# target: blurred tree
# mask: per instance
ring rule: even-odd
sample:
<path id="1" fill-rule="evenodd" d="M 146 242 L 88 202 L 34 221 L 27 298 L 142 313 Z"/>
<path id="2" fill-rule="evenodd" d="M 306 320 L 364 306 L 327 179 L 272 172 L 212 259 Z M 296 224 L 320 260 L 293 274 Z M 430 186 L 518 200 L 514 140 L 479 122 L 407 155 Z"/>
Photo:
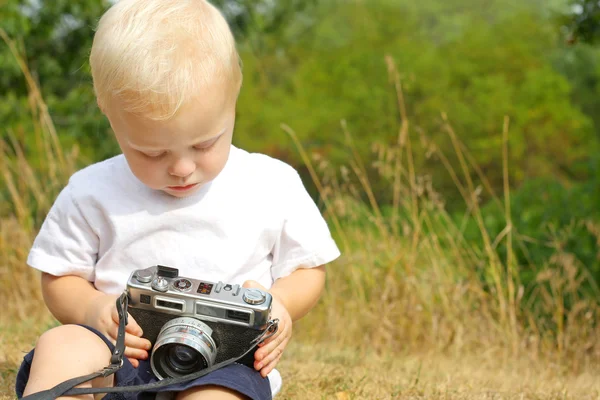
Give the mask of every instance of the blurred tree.
<path id="1" fill-rule="evenodd" d="M 561 28 L 566 45 L 561 46 L 554 54 L 553 60 L 555 68 L 568 79 L 573 88 L 571 99 L 573 103 L 579 105 L 584 112 L 593 120 L 597 138 L 600 139 L 600 98 L 598 94 L 600 90 L 600 47 L 597 46 L 600 41 L 600 2 L 589 0 L 570 0 L 564 9 L 557 14 L 558 24 Z"/>
<path id="2" fill-rule="evenodd" d="M 93 159 L 97 153 L 105 155 L 115 150 L 111 140 L 105 140 L 108 125 L 101 116 L 95 104 L 87 63 L 87 59 L 93 36 L 93 30 L 100 15 L 109 5 L 108 0 L 88 0 L 84 2 L 74 2 L 66 0 L 43 2 L 32 0 L 5 0 L 0 10 L 0 26 L 17 45 L 19 52 L 25 59 L 34 78 L 39 84 L 55 124 L 60 131 L 63 143 L 79 143 L 88 157 Z M 5 128 L 0 133 L 3 137 L 9 127 L 17 135 L 26 150 L 33 151 L 34 146 L 29 146 L 25 133 L 31 130 L 31 118 L 27 104 L 27 88 L 22 74 L 14 57 L 10 52 L 8 46 L 2 45 L 0 49 L 0 118 Z"/>
<path id="3" fill-rule="evenodd" d="M 569 10 L 563 14 L 561 18 L 568 32 L 569 36 L 568 40 L 572 43 L 578 41 L 582 41 L 590 43 L 597 43 L 600 39 L 600 3 L 596 0 L 571 0 Z"/>
<path id="4" fill-rule="evenodd" d="M 597 143 L 590 120 L 571 99 L 572 85 L 552 66 L 553 51 L 558 50 L 559 35 L 549 12 L 540 12 L 540 2 L 501 1 L 489 2 L 455 0 L 419 2 L 378 0 L 369 2 L 338 3 L 333 1 L 323 3 L 313 15 L 313 24 L 300 36 L 280 35 L 280 49 L 267 54 L 258 62 L 245 53 L 246 75 L 239 111 L 238 132 L 244 132 L 237 139 L 241 145 L 257 151 L 266 146 L 274 153 L 290 150 L 290 141 L 278 127 L 281 122 L 287 123 L 297 131 L 306 145 L 336 165 L 347 162 L 348 158 L 339 121 L 346 119 L 360 153 L 367 160 L 373 141 L 381 141 L 389 145 L 396 143 L 399 124 L 395 95 L 389 81 L 383 56 L 392 54 L 401 73 L 415 148 L 419 143 L 419 131 L 425 135 L 450 157 L 453 152 L 448 136 L 441 128 L 440 112 L 446 112 L 458 135 L 470 150 L 499 194 L 502 186 L 501 132 L 504 116 L 510 116 L 511 182 L 516 185 L 528 178 L 551 175 L 562 182 L 586 178 L 586 172 L 579 168 Z M 438 159 L 425 159 L 426 151 L 416 151 L 419 171 L 434 175 L 435 185 L 447 194 L 455 193 L 455 188 Z M 377 192 L 384 198 L 389 192 L 388 187 L 379 187 Z"/>
<path id="5" fill-rule="evenodd" d="M 88 57 L 96 24 L 101 15 L 114 1 L 108 0 L 88 0 L 84 2 L 75 2 L 64 0 L 45 2 L 34 0 L 3 0 L 0 10 L 0 27 L 17 42 L 20 54 L 24 56 L 29 67 L 40 86 L 55 124 L 60 132 L 63 143 L 78 143 L 82 148 L 87 162 L 108 157 L 118 150 L 115 141 L 107 138 L 109 126 L 95 105 L 88 63 Z M 214 4 L 222 10 L 243 47 L 259 60 L 266 42 L 278 36 L 278 32 L 292 19 L 296 19 L 316 4 L 316 0 L 305 1 L 295 0 L 276 2 L 265 0 L 214 0 Z M 31 121 L 27 105 L 27 86 L 18 65 L 6 46 L 0 46 L 0 119 L 6 127 L 19 125 L 15 132 L 29 132 Z M 24 135 L 20 140 L 26 149 L 32 151 L 27 145 Z M 5 136 L 7 131 L 2 130 L 0 137 Z"/>
<path id="6" fill-rule="evenodd" d="M 369 158 L 373 141 L 395 144 L 400 123 L 395 95 L 388 76 L 384 56 L 390 54 L 400 70 L 416 149 L 423 134 L 449 155 L 452 151 L 447 135 L 441 131 L 440 112 L 445 111 L 456 130 L 497 189 L 501 188 L 501 132 L 504 115 L 511 117 L 511 182 L 517 184 L 530 177 L 552 175 L 566 183 L 587 178 L 588 171 L 581 164 L 598 143 L 591 120 L 597 120 L 597 76 L 597 55 L 565 53 L 551 10 L 566 6 L 569 0 L 498 0 L 490 3 L 477 0 L 434 0 L 423 2 L 406 0 L 338 1 L 214 0 L 230 21 L 237 35 L 245 72 L 235 143 L 252 150 L 265 151 L 301 166 L 289 139 L 279 126 L 283 121 L 296 130 L 310 150 L 318 151 L 335 166 L 348 161 L 340 120 L 346 119 L 361 155 Z M 118 151 L 115 142 L 108 138 L 108 125 L 95 106 L 87 61 L 95 24 L 109 0 L 90 0 L 85 2 L 21 0 L 5 0 L 0 10 L 0 26 L 16 39 L 42 89 L 52 115 L 65 143 L 80 143 L 90 161 L 104 158 Z M 26 87 L 17 66 L 7 47 L 0 45 L 0 121 L 18 134 L 28 131 Z M 450 182 L 438 159 L 426 159 L 424 151 L 417 150 L 417 164 L 434 177 L 439 188 Z M 383 197 L 390 191 L 383 187 L 379 189 Z"/>
<path id="7" fill-rule="evenodd" d="M 220 9 L 228 21 L 234 34 L 240 39 L 245 40 L 250 35 L 260 35 L 260 36 L 278 33 L 290 20 L 298 18 L 309 11 L 317 4 L 317 0 L 289 0 L 283 1 L 261 0 L 211 0 L 211 3 Z"/>
<path id="8" fill-rule="evenodd" d="M 584 113 L 594 122 L 594 129 L 597 139 L 600 140 L 600 103 L 600 47 L 581 42 L 575 44 L 563 46 L 552 56 L 554 68 L 567 78 L 572 87 L 571 98 L 572 103 L 579 106 Z"/>

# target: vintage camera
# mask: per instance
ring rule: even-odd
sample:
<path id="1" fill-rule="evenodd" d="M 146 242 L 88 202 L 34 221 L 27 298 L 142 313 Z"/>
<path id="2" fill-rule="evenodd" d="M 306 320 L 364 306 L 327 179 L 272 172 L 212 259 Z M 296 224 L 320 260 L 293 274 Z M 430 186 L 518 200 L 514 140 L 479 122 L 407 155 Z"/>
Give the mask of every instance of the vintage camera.
<path id="1" fill-rule="evenodd" d="M 144 335 L 153 345 L 151 356 L 151 367 L 156 376 L 160 379 L 185 375 L 204 369 L 227 359 L 240 356 L 249 349 L 255 339 L 268 329 L 272 298 L 269 293 L 258 289 L 249 289 L 221 282 L 216 283 L 180 277 L 177 269 L 160 265 L 144 269 L 133 271 L 128 281 L 127 287 L 129 298 L 128 312 L 143 329 Z M 237 361 L 253 368 L 254 351 L 250 351 L 245 357 Z"/>

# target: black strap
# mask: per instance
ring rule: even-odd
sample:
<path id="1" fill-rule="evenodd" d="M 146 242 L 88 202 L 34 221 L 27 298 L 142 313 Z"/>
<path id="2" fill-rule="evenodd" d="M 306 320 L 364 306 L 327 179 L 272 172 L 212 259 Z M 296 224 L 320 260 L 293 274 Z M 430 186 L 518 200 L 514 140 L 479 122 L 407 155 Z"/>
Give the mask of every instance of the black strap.
<path id="1" fill-rule="evenodd" d="M 99 388 L 74 388 L 78 385 L 101 376 L 108 377 L 122 367 L 123 363 L 122 359 L 125 346 L 124 344 L 125 328 L 127 317 L 127 306 L 128 298 L 125 291 L 117 301 L 117 308 L 119 312 L 119 334 L 116 345 L 111 358 L 111 364 L 102 370 L 88 375 L 75 378 L 66 381 L 50 389 L 32 394 L 22 398 L 24 400 L 53 400 L 63 395 L 74 395 L 104 393 L 115 393 L 148 391 L 187 382 L 194 380 L 235 362 L 241 359 L 251 352 L 257 344 L 267 339 L 277 332 L 278 320 L 270 320 L 266 329 L 251 342 L 248 350 L 238 357 L 234 357 L 216 364 L 211 367 L 184 376 L 173 378 L 168 378 L 152 383 L 134 386 L 123 386 Z"/>

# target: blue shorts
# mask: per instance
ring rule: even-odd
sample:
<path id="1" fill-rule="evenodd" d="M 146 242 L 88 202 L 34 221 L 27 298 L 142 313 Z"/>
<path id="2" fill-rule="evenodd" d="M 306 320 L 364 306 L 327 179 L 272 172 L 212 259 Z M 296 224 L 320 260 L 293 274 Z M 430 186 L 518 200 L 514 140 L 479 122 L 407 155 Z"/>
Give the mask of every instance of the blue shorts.
<path id="1" fill-rule="evenodd" d="M 263 379 L 258 371 L 239 363 L 234 363 L 210 373 L 191 382 L 171 386 L 164 388 L 154 389 L 153 392 L 178 392 L 194 387 L 209 385 L 214 385 L 228 388 L 238 392 L 253 400 L 272 400 L 272 395 L 268 377 Z M 157 378 L 152 373 L 149 360 L 140 360 L 138 368 L 134 368 L 128 359 L 123 358 L 123 367 L 115 373 L 115 384 L 119 386 L 130 386 L 156 382 Z M 25 356 L 18 372 L 15 386 L 17 397 L 21 399 L 29 377 L 31 364 L 33 359 L 34 349 Z M 130 392 L 126 393 L 109 393 L 102 399 L 107 400 L 149 400 L 155 397 L 156 393 L 140 392 Z M 102 334 L 93 328 L 84 326 L 104 340 L 112 353 L 114 345 Z"/>

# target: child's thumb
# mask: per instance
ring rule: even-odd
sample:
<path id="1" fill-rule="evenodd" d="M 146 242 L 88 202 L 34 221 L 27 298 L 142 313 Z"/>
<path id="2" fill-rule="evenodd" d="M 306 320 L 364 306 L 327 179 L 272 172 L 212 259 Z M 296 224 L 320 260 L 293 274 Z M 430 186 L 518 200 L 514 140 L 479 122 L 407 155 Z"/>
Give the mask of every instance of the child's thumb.
<path id="1" fill-rule="evenodd" d="M 252 280 L 248 280 L 244 282 L 242 286 L 245 288 L 254 288 L 264 290 L 262 291 L 267 291 L 267 289 L 261 285 L 261 284 L 256 281 Z"/>

